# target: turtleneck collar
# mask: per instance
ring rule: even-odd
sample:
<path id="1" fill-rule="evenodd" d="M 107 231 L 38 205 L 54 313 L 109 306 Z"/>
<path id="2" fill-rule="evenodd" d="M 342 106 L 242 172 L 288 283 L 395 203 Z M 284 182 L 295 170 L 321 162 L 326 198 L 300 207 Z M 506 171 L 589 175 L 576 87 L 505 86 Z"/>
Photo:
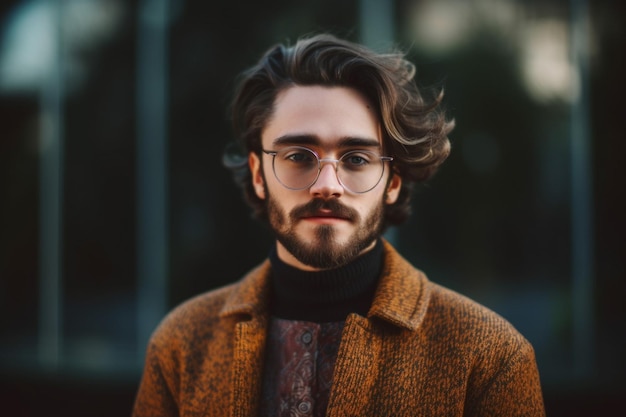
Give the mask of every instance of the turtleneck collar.
<path id="1" fill-rule="evenodd" d="M 272 267 L 272 290 L 271 311 L 275 317 L 292 320 L 300 320 L 321 323 L 326 322 L 343 321 L 349 313 L 356 313 L 366 315 L 370 307 L 381 271 L 383 254 L 382 240 L 378 239 L 374 248 L 363 254 L 347 265 L 335 269 L 319 271 L 304 271 L 286 264 L 278 258 L 275 247 L 271 250 L 269 257 Z"/>

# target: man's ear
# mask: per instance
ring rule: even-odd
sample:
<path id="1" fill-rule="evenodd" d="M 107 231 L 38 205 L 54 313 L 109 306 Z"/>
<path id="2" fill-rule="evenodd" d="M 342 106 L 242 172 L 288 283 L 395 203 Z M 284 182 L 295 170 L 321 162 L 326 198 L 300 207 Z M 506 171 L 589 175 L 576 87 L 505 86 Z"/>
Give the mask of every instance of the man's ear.
<path id="1" fill-rule="evenodd" d="M 387 187 L 386 194 L 386 198 L 385 200 L 386 204 L 392 204 L 396 202 L 398 198 L 400 191 L 402 183 L 402 179 L 399 175 L 394 173 Z"/>
<path id="2" fill-rule="evenodd" d="M 248 162 L 251 173 L 253 187 L 258 198 L 265 199 L 265 192 L 264 177 L 262 171 L 262 166 L 261 161 L 259 155 L 251 151 L 249 154 Z"/>

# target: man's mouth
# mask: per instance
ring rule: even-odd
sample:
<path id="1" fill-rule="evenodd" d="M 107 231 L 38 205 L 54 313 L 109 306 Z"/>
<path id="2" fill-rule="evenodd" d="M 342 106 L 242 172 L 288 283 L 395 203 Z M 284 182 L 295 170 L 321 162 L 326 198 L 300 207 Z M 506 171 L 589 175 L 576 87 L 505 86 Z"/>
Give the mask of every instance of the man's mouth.
<path id="1" fill-rule="evenodd" d="M 346 221 L 350 219 L 346 217 L 346 215 L 332 211 L 317 211 L 313 212 L 307 213 L 301 216 L 301 219 L 305 220 L 320 221 L 322 222 L 327 221 L 337 221 L 341 220 Z"/>
<path id="2" fill-rule="evenodd" d="M 301 220 L 307 222 L 318 224 L 323 224 L 328 225 L 341 223 L 350 221 L 344 217 L 333 216 L 324 214 L 325 215 L 315 215 L 303 217 Z"/>
<path id="3" fill-rule="evenodd" d="M 347 220 L 349 219 L 346 216 L 336 212 L 330 211 L 317 211 L 319 212 L 305 214 L 305 215 L 301 217 L 308 218 L 335 218 Z"/>

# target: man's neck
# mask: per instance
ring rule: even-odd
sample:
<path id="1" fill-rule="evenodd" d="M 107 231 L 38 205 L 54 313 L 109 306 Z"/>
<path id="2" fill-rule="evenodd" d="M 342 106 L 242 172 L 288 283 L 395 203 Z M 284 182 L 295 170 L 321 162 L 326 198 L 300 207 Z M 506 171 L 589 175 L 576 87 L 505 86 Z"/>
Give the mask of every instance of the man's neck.
<path id="1" fill-rule="evenodd" d="M 351 313 L 366 315 L 369 310 L 378 282 L 382 270 L 383 254 L 383 246 L 381 241 L 377 240 L 372 249 L 364 253 L 348 264 L 338 268 L 317 271 L 303 270 L 286 263 L 278 257 L 277 251 L 271 250 L 270 255 L 270 260 L 272 264 L 272 289 L 271 312 L 274 316 L 285 319 L 309 321 L 321 323 L 345 320 L 346 316 Z"/>

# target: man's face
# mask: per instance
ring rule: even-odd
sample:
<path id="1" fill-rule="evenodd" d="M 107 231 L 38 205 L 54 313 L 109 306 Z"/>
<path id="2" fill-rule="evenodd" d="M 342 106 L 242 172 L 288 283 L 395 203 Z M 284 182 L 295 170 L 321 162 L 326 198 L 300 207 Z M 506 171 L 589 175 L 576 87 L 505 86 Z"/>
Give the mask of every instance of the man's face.
<path id="1" fill-rule="evenodd" d="M 396 174 L 389 182 L 389 166 L 386 162 L 384 176 L 372 190 L 362 194 L 353 193 L 345 189 L 338 180 L 334 162 L 323 163 L 317 181 L 309 187 L 301 190 L 288 189 L 277 180 L 272 169 L 273 156 L 263 153 L 261 157 L 251 152 L 249 159 L 256 194 L 266 201 L 270 224 L 277 238 L 277 251 L 280 259 L 298 268 L 310 270 L 332 268 L 346 264 L 365 251 L 371 248 L 382 231 L 384 205 L 395 203 L 402 182 Z M 380 125 L 372 105 L 357 91 L 343 87 L 295 86 L 282 91 L 276 98 L 274 112 L 262 132 L 262 145 L 264 150 L 276 151 L 289 146 L 302 146 L 313 150 L 322 158 L 338 159 L 347 152 L 353 150 L 368 150 L 383 155 Z"/>

